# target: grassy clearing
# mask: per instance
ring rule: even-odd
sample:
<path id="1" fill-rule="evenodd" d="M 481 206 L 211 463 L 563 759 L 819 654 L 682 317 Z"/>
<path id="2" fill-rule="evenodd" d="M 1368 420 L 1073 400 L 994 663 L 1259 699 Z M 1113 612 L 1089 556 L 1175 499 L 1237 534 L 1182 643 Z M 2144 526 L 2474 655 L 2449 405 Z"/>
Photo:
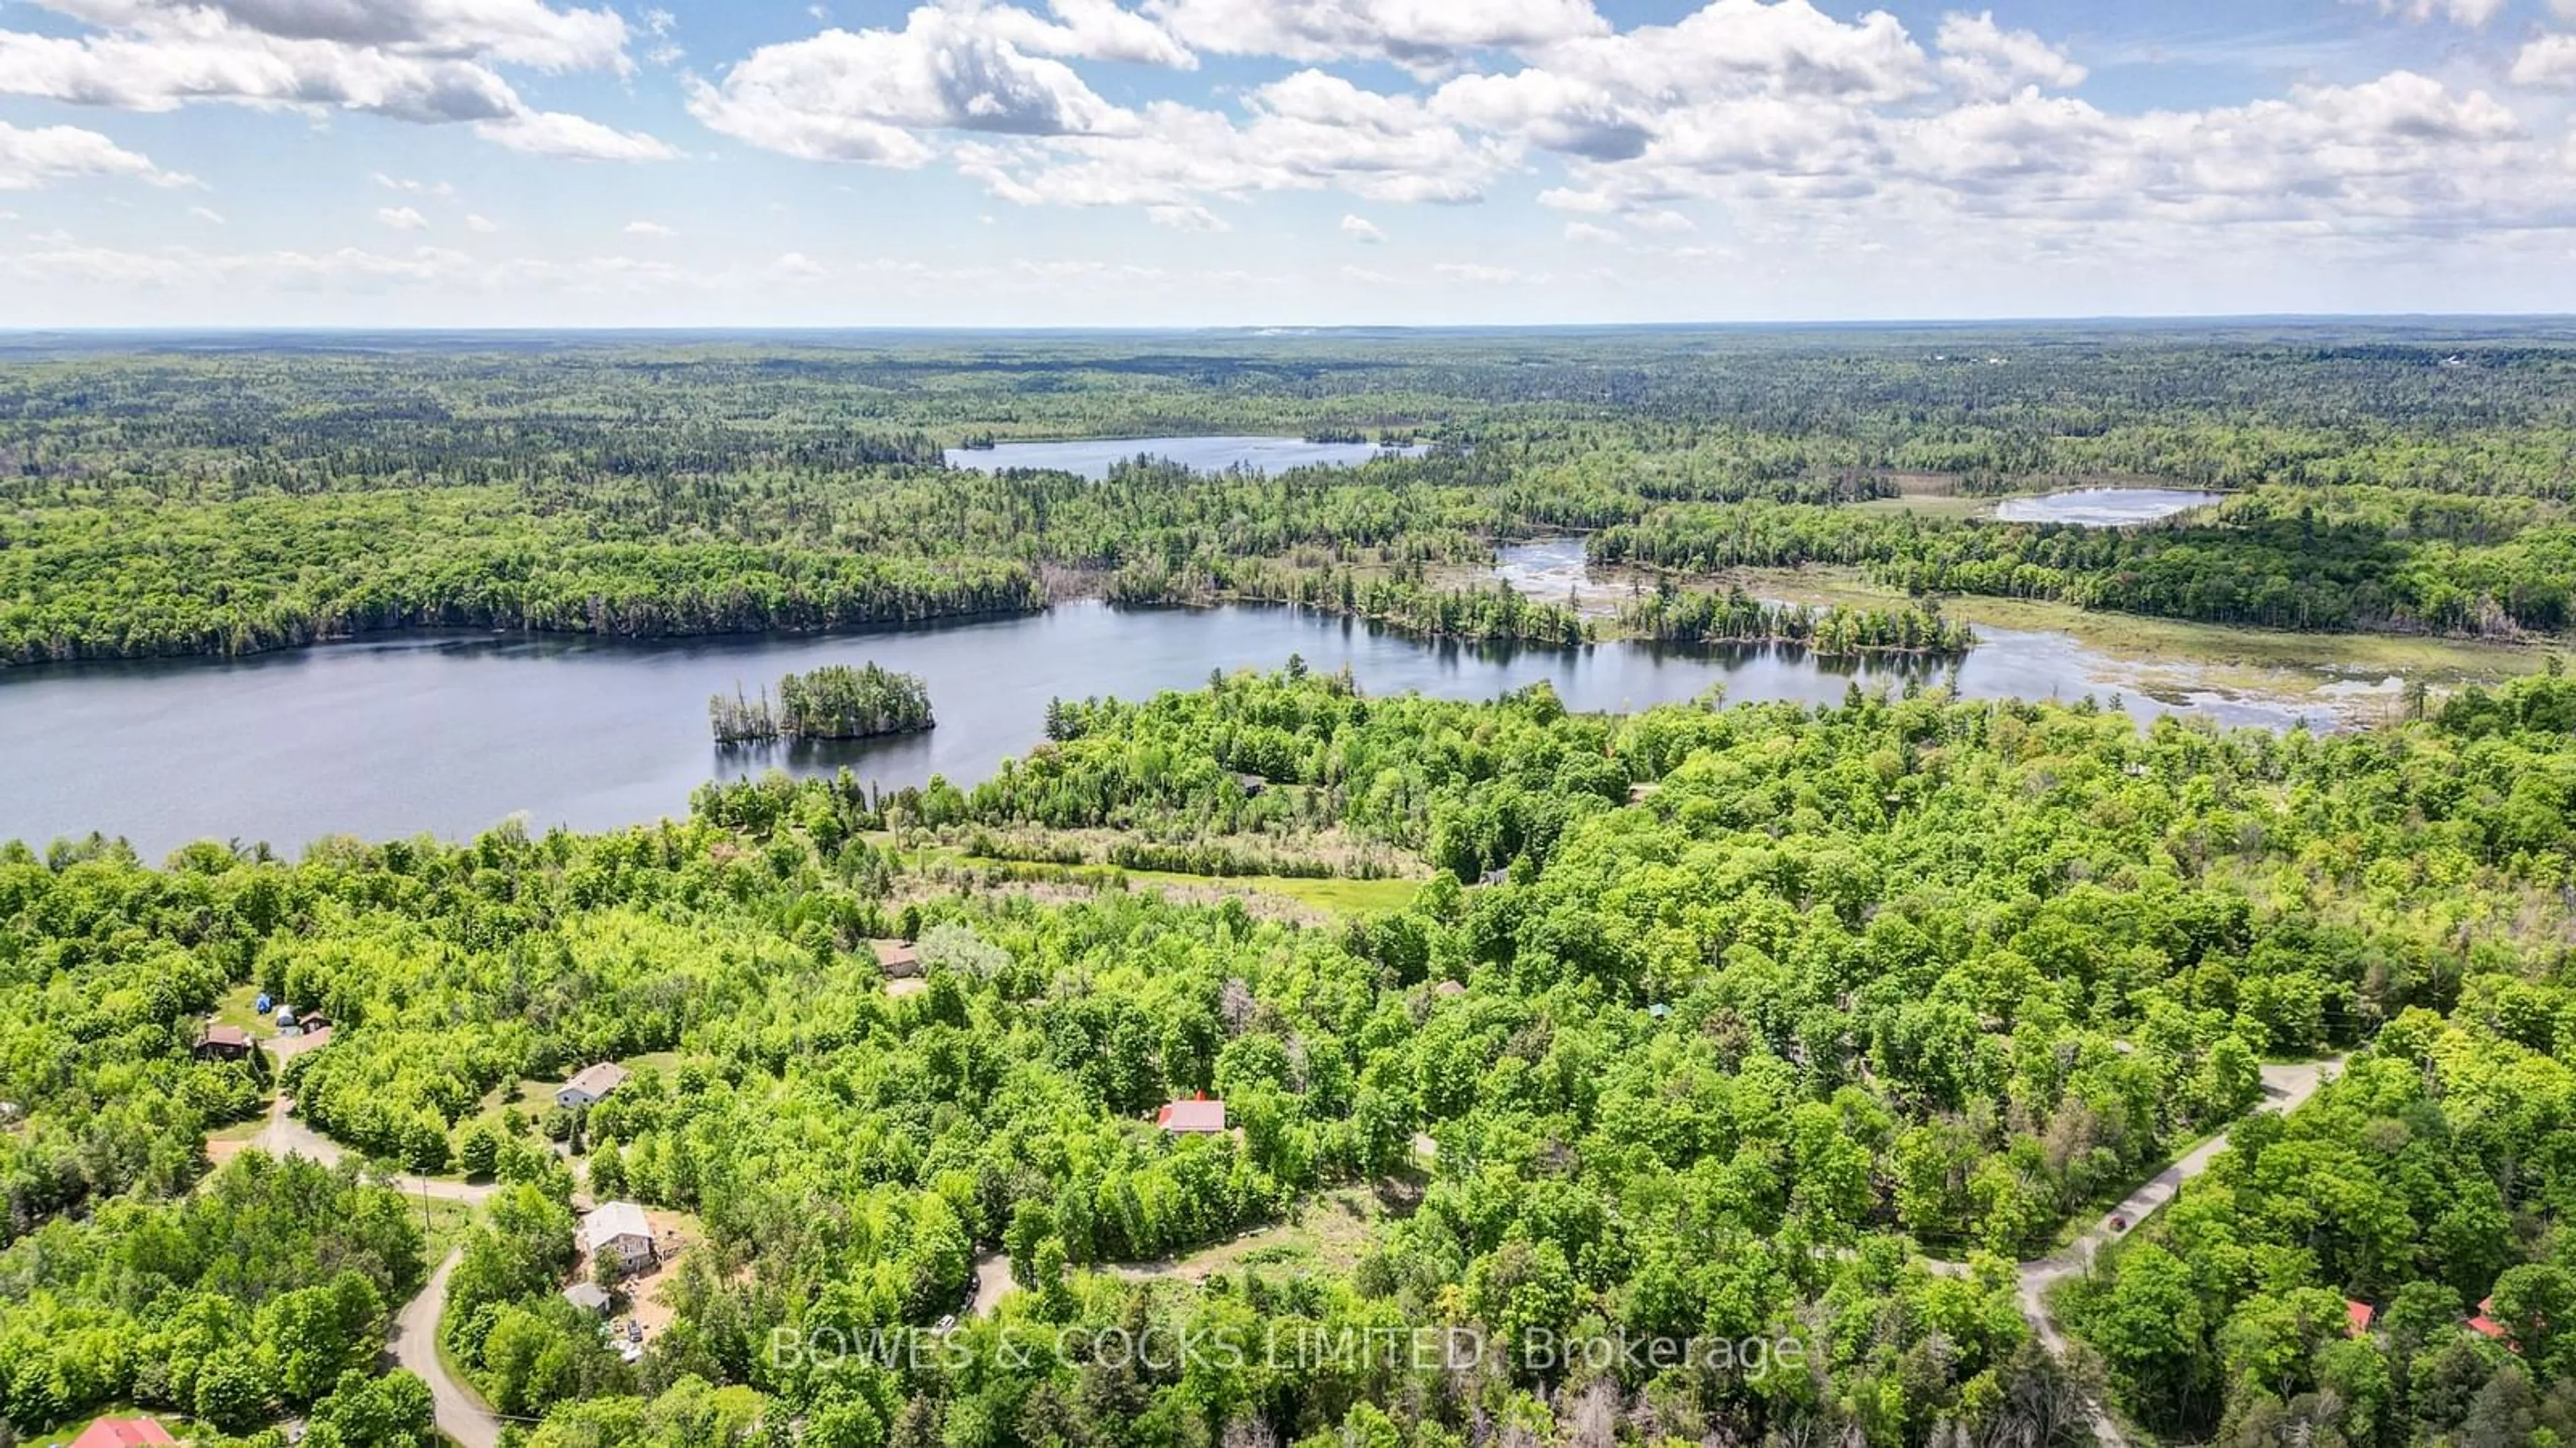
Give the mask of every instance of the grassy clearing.
<path id="1" fill-rule="evenodd" d="M 1864 513 L 1910 513 L 1930 518 L 1950 520 L 1992 516 L 1999 498 L 1908 493 L 1897 497 L 1872 499 L 1846 505 L 1852 511 Z"/>
<path id="2" fill-rule="evenodd" d="M 211 1020 L 212 1024 L 236 1026 L 246 1030 L 255 1040 L 275 1036 L 273 1017 L 255 1010 L 255 1005 L 259 992 L 257 985 L 244 985 L 226 993 L 219 1001 Z"/>
<path id="3" fill-rule="evenodd" d="M 211 1427 L 179 1414 L 163 1412 L 150 1412 L 128 1405 L 119 1405 L 102 1410 L 94 1416 L 47 1434 L 21 1440 L 25 1448 L 60 1448 L 69 1443 L 92 1423 L 100 1419 L 150 1418 L 156 1420 L 176 1439 L 183 1443 L 195 1440 L 211 1441 L 218 1436 Z"/>
<path id="4" fill-rule="evenodd" d="M 1314 878 L 1259 875 L 1211 876 L 1164 871 L 1132 870 L 1106 865 L 1047 865 L 995 860 L 961 854 L 951 855 L 946 862 L 964 868 L 1007 868 L 1096 889 L 1124 885 L 1219 894 L 1280 896 L 1328 914 L 1345 915 L 1398 908 L 1410 901 L 1425 881 L 1407 878 L 1374 879 Z"/>
<path id="5" fill-rule="evenodd" d="M 488 1093 L 472 1115 L 459 1123 L 460 1128 L 480 1122 L 499 1134 L 510 1134 L 505 1118 L 513 1109 L 533 1124 L 556 1106 L 554 1095 L 561 1081 L 525 1079 L 498 1087 Z M 678 1051 L 645 1053 L 619 1061 L 631 1071 L 640 1071 L 649 1067 L 667 1076 L 676 1069 L 683 1059 Z"/>
<path id="6" fill-rule="evenodd" d="M 2068 634 L 2084 646 L 2127 662 L 2194 670 L 2197 684 L 2292 697 L 2315 695 L 2338 684 L 2375 682 L 2393 676 L 2422 679 L 2435 688 L 2453 688 L 2474 682 L 2491 682 L 2539 671 L 2552 647 L 2546 644 L 2509 645 L 2419 636 L 2365 633 L 2305 633 L 2189 622 L 2113 612 L 2092 612 L 2064 603 L 1948 594 L 1939 600 L 1944 613 L 1977 627 Z M 1852 568 L 1738 569 L 1717 577 L 1716 586 L 1738 585 L 1757 595 L 1813 605 L 1890 606 L 1905 602 L 1902 592 L 1872 582 Z"/>
<path id="7" fill-rule="evenodd" d="M 1377 1223 L 1388 1215 L 1387 1207 L 1370 1188 L 1347 1186 L 1299 1203 L 1288 1221 L 1247 1233 L 1231 1241 L 1177 1258 L 1155 1262 L 1113 1265 L 1105 1270 L 1133 1279 L 1176 1279 L 1195 1283 L 1247 1267 L 1290 1268 L 1317 1273 L 1343 1273 L 1355 1266 L 1366 1249 Z"/>
<path id="8" fill-rule="evenodd" d="M 896 850 L 907 868 L 919 873 L 942 869 L 1007 871 L 1023 879 L 1093 890 L 1108 888 L 1156 888 L 1197 898 L 1234 896 L 1256 901 L 1265 897 L 1292 902 L 1315 914 L 1336 917 L 1400 908 L 1427 882 L 1418 876 L 1365 879 L 1334 877 L 1313 878 L 1269 875 L 1214 876 L 1168 871 L 1129 869 L 1103 863 L 1064 864 L 996 859 L 967 853 L 958 846 L 943 844 L 897 845 L 891 835 L 880 832 L 870 838 Z"/>

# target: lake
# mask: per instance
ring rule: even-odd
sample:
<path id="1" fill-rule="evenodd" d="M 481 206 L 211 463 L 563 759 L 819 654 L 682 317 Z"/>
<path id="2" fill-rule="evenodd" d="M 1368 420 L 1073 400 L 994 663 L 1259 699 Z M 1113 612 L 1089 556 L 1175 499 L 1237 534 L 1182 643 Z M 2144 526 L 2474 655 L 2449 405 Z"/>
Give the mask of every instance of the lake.
<path id="1" fill-rule="evenodd" d="M 699 782 L 780 767 L 806 774 L 849 768 L 892 789 L 939 774 L 969 784 L 1039 741 L 1049 699 L 1197 687 L 1213 669 L 1278 668 L 1296 653 L 1324 672 L 1349 665 L 1367 691 L 1481 699 L 1547 679 L 1573 709 L 1624 710 L 1691 698 L 1720 683 L 1731 700 L 1838 701 L 1854 679 L 1867 686 L 1947 677 L 1949 665 L 1911 659 L 1858 663 L 1768 647 L 1712 652 L 1620 642 L 1567 651 L 1426 642 L 1341 619 L 1274 607 L 1131 610 L 1079 601 L 1046 612 L 873 634 L 627 642 L 556 636 L 410 635 L 376 637 L 245 659 L 94 663 L 0 670 L 0 750 L 12 780 L 0 797 L 0 839 L 123 834 L 150 860 L 193 838 L 239 839 L 294 850 L 323 835 L 467 837 L 517 813 L 533 825 L 598 829 L 680 814 Z M 710 741 L 707 698 L 824 664 L 870 662 L 924 677 L 940 723 L 933 731 L 891 739 L 720 752 Z M 2122 667 L 2058 634 L 1995 631 L 1954 670 L 1969 695 L 2071 698 L 2123 688 Z M 2174 709 L 2276 727 L 2329 712 L 2207 696 L 2156 701 L 2132 689 L 2122 702 L 2140 718 Z"/>
<path id="2" fill-rule="evenodd" d="M 2045 522 L 2094 526 L 2123 526 L 2149 522 L 2222 501 L 2224 494 L 2188 490 L 2153 488 L 2093 488 L 2002 500 L 1995 510 L 1996 519 L 2009 522 Z"/>
<path id="3" fill-rule="evenodd" d="M 1257 436 L 1193 436 L 1000 443 L 989 449 L 951 448 L 944 454 L 951 467 L 987 471 L 1014 469 L 1056 469 L 1096 480 L 1105 478 L 1112 465 L 1146 455 L 1166 459 L 1199 471 L 1221 471 L 1239 465 L 1262 473 L 1312 465 L 1353 465 L 1386 455 L 1418 453 L 1426 449 L 1418 445 L 1385 448 L 1375 443 L 1316 443 L 1293 437 Z"/>

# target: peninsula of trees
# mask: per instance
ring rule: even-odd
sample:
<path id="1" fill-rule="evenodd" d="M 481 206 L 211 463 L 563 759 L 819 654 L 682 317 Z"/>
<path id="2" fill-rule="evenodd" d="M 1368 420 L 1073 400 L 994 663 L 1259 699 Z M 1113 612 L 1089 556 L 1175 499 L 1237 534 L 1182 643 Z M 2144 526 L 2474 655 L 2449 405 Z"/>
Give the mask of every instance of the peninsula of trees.
<path id="1" fill-rule="evenodd" d="M 789 673 L 781 679 L 774 704 L 766 688 L 755 698 L 714 696 L 709 700 L 712 729 L 718 744 L 732 745 L 802 739 L 849 740 L 930 729 L 936 723 L 925 684 L 918 676 L 886 670 L 871 662 L 859 667 L 827 665 L 803 674 Z"/>

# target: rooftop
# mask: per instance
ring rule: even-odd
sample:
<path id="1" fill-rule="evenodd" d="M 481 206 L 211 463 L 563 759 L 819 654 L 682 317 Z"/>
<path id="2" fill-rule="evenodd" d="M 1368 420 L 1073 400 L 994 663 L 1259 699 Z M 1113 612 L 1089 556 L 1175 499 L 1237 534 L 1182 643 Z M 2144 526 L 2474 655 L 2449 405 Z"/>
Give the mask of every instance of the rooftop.
<path id="1" fill-rule="evenodd" d="M 630 1075 L 624 1067 L 612 1062 L 601 1062 L 585 1068 L 566 1081 L 565 1088 L 578 1090 L 595 1097 L 605 1096 L 624 1083 Z"/>
<path id="2" fill-rule="evenodd" d="M 1166 1131 L 1178 1133 L 1217 1133 L 1226 1130 L 1225 1104 L 1220 1100 L 1198 1098 L 1172 1102 L 1162 1107 L 1157 1116 L 1157 1124 Z"/>
<path id="3" fill-rule="evenodd" d="M 70 1442 L 67 1448 L 124 1448 L 128 1445 L 158 1445 L 175 1444 L 176 1440 L 158 1421 L 150 1418 L 103 1418 L 93 1422 Z"/>
<path id="4" fill-rule="evenodd" d="M 598 1205 L 581 1223 L 580 1232 L 583 1249 L 594 1251 L 602 1244 L 627 1236 L 642 1236 L 650 1240 L 652 1229 L 643 1209 L 632 1201 L 613 1201 Z"/>

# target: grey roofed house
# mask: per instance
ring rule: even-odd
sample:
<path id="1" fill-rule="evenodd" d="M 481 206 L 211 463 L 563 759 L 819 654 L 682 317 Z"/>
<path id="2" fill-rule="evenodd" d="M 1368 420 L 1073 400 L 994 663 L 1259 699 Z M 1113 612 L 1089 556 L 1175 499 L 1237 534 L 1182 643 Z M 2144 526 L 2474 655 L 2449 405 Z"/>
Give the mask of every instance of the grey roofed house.
<path id="1" fill-rule="evenodd" d="M 890 977 L 914 976 L 921 973 L 921 964 L 917 947 L 913 941 L 893 939 L 876 939 L 869 942 L 878 964 L 883 972 Z"/>
<path id="2" fill-rule="evenodd" d="M 577 1234 L 579 1248 L 595 1257 L 603 1253 L 611 1255 L 621 1267 L 630 1269 L 659 1259 L 650 1221 L 640 1206 L 630 1201 L 613 1201 L 600 1204 L 581 1221 Z"/>
<path id="3" fill-rule="evenodd" d="M 563 1290 L 562 1296 L 574 1305 L 598 1315 L 606 1315 L 611 1305 L 611 1299 L 608 1293 L 593 1282 L 584 1281 L 574 1283 Z"/>
<path id="4" fill-rule="evenodd" d="M 555 1093 L 558 1105 L 570 1109 L 587 1107 L 608 1096 L 628 1079 L 629 1071 L 614 1062 L 601 1062 L 585 1068 L 565 1082 Z"/>

